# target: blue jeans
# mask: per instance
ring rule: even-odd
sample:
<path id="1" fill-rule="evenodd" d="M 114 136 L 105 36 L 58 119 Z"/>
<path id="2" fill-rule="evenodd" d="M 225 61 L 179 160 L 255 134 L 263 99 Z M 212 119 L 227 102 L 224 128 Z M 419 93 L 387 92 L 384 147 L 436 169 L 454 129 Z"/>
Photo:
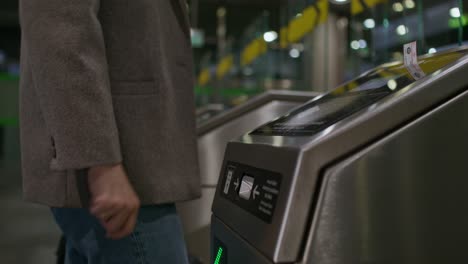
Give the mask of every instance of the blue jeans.
<path id="1" fill-rule="evenodd" d="M 135 230 L 131 235 L 119 240 L 113 240 L 105 238 L 105 231 L 96 218 L 91 215 L 87 209 L 55 208 L 51 209 L 56 221 L 66 237 L 66 264 L 143 264 L 188 264 L 187 255 L 180 220 L 172 203 L 168 205 L 146 206 L 141 208 L 139 214 Z"/>

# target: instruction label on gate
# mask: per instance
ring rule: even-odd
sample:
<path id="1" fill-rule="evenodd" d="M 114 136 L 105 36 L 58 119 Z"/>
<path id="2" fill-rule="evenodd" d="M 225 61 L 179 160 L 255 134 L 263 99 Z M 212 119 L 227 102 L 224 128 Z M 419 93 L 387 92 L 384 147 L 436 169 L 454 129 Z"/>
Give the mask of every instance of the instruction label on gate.
<path id="1" fill-rule="evenodd" d="M 254 215 L 260 219 L 271 224 L 279 195 L 282 177 L 280 173 L 274 172 L 237 163 L 231 162 L 227 163 L 222 181 L 221 196 L 229 200 L 238 206 Z"/>
<path id="2" fill-rule="evenodd" d="M 418 80 L 426 76 L 426 75 L 420 67 L 418 62 L 417 55 L 417 42 L 415 41 L 404 45 L 404 64 L 408 71 L 415 80 Z"/>

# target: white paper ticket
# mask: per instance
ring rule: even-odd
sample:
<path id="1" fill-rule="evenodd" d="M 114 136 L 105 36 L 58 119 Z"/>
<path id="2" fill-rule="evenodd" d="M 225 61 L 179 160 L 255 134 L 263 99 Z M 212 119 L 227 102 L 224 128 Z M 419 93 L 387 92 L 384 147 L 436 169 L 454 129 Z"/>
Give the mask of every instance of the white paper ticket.
<path id="1" fill-rule="evenodd" d="M 404 45 L 404 63 L 407 69 L 414 79 L 417 80 L 426 76 L 426 75 L 420 67 L 418 62 L 417 55 L 417 45 L 416 41 L 412 42 Z"/>

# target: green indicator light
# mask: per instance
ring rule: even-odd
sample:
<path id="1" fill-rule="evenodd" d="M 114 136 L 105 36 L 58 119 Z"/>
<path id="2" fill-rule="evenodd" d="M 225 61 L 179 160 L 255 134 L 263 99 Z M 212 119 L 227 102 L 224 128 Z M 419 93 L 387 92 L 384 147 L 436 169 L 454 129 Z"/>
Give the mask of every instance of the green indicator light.
<path id="1" fill-rule="evenodd" d="M 219 246 L 216 258 L 214 264 L 219 264 L 220 262 L 223 251 L 224 250 L 220 247 Z"/>
<path id="2" fill-rule="evenodd" d="M 463 15 L 457 18 L 450 18 L 449 21 L 449 27 L 452 28 L 456 28 L 463 27 L 468 25 L 468 15 Z"/>

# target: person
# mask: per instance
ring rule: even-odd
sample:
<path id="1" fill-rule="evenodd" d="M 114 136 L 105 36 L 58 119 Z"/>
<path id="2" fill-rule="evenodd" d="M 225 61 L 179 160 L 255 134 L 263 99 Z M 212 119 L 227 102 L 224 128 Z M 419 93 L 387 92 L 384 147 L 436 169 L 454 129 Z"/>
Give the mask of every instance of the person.
<path id="1" fill-rule="evenodd" d="M 193 83 L 193 70 L 187 5 L 183 0 L 158 1 L 150 0 L 20 0 L 20 22 L 22 30 L 21 57 L 20 112 L 23 188 L 25 200 L 50 206 L 54 218 L 66 237 L 66 263 L 187 263 L 187 257 L 180 221 L 174 206 L 174 202 L 198 198 L 200 194 L 196 148 Z"/>

